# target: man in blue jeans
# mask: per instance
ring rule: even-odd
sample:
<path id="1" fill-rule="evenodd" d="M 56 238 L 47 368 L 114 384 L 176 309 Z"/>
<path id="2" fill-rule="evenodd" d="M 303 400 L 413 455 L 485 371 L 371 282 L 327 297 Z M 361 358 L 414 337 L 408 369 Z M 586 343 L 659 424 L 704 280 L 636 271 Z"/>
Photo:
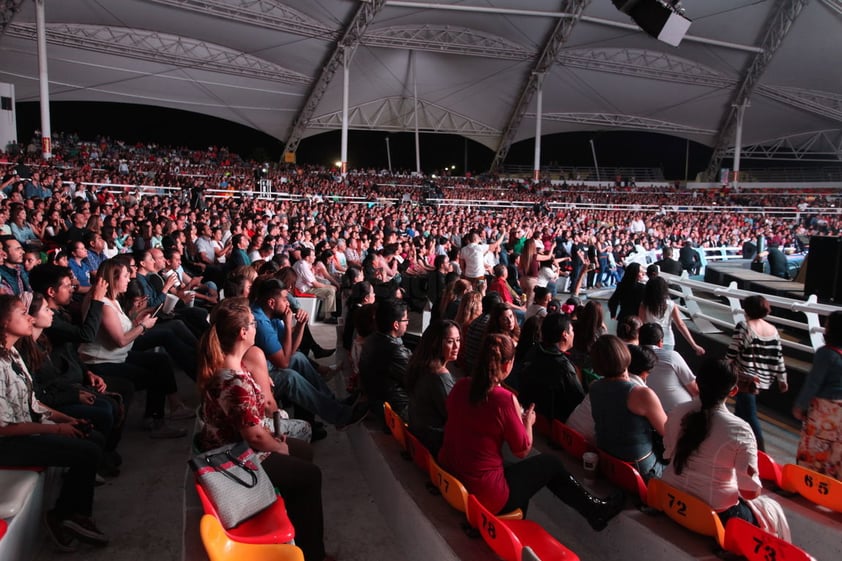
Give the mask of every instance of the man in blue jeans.
<path id="1" fill-rule="evenodd" d="M 296 350 L 300 344 L 307 321 L 306 313 L 300 311 L 295 315 L 291 310 L 287 297 L 287 290 L 278 279 L 268 279 L 255 286 L 255 299 L 252 308 L 256 328 L 255 343 L 265 354 L 270 377 L 274 386 L 273 394 L 280 399 L 284 397 L 296 404 L 298 416 L 313 423 L 315 413 L 331 424 L 342 427 L 359 422 L 365 416 L 367 409 L 363 406 L 354 407 L 336 399 L 321 376 L 304 355 Z M 314 424 L 314 440 L 323 432 Z M 302 416 L 301 409 L 306 410 Z"/>

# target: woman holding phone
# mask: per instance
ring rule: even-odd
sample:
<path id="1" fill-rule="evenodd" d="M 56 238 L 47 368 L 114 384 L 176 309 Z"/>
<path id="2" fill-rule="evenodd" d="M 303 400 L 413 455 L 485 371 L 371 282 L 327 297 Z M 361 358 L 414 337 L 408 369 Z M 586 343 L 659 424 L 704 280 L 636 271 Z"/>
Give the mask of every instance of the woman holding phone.
<path id="1" fill-rule="evenodd" d="M 156 324 L 157 318 L 147 314 L 132 320 L 123 311 L 117 299 L 127 290 L 130 278 L 128 268 L 119 260 L 109 259 L 101 265 L 97 275 L 109 285 L 104 300 L 102 323 L 94 341 L 80 345 L 79 354 L 82 361 L 97 375 L 122 377 L 131 380 L 137 389 L 147 389 L 146 406 L 143 425 L 151 438 L 173 438 L 185 436 L 186 430 L 167 426 L 164 420 L 165 402 L 169 402 L 172 420 L 188 419 L 195 416 L 194 412 L 185 406 L 178 396 L 174 373 L 167 355 L 152 351 L 133 351 L 134 342 Z"/>

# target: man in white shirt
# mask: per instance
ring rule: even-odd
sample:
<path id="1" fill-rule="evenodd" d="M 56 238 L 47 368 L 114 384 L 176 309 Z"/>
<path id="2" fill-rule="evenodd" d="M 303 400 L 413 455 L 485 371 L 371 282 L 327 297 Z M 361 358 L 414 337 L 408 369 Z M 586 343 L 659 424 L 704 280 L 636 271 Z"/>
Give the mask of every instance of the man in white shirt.
<path id="1" fill-rule="evenodd" d="M 337 323 L 337 319 L 332 315 L 336 310 L 335 300 L 336 296 L 334 287 L 327 283 L 323 283 L 318 280 L 313 272 L 312 265 L 315 260 L 315 256 L 312 249 L 306 247 L 301 249 L 301 258 L 292 267 L 298 275 L 295 287 L 301 292 L 313 294 L 321 301 L 324 318 L 325 323 Z"/>
<path id="2" fill-rule="evenodd" d="M 474 230 L 468 234 L 467 239 L 468 243 L 460 250 L 459 257 L 459 262 L 462 272 L 462 277 L 470 281 L 476 286 L 477 281 L 485 278 L 486 271 L 485 266 L 485 256 L 490 250 L 499 246 L 500 238 L 492 244 L 483 244 L 479 243 L 479 235 Z"/>
<path id="3" fill-rule="evenodd" d="M 690 401 L 699 393 L 694 374 L 680 354 L 673 350 L 667 350 L 663 348 L 663 330 L 659 324 L 647 323 L 640 328 L 639 335 L 640 346 L 646 346 L 654 351 L 658 360 L 646 381 L 647 385 L 658 395 L 664 410 L 668 414 L 676 405 Z"/>

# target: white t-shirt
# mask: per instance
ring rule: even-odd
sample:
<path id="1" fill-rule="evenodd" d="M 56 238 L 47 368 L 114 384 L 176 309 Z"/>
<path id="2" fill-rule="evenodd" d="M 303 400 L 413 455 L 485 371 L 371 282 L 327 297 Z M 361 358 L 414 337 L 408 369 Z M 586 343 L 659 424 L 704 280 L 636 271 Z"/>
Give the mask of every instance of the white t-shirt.
<path id="1" fill-rule="evenodd" d="M 695 376 L 683 358 L 676 351 L 650 346 L 657 356 L 658 360 L 647 378 L 647 384 L 658 396 L 665 412 L 669 413 L 676 406 L 694 399 L 685 386 L 695 381 Z"/>
<path id="2" fill-rule="evenodd" d="M 485 254 L 488 250 L 489 245 L 476 243 L 472 243 L 464 247 L 460 250 L 460 257 L 464 260 L 465 266 L 464 276 L 468 278 L 480 278 L 485 276 L 484 259 Z"/>

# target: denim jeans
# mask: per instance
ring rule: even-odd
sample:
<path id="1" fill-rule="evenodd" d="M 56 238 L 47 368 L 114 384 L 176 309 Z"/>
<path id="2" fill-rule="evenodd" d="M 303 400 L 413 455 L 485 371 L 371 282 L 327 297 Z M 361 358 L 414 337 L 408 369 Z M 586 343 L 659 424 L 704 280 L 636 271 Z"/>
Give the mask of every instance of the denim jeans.
<path id="1" fill-rule="evenodd" d="M 327 385 L 323 377 L 316 370 L 308 358 L 302 353 L 297 351 L 291 356 L 289 364 L 289 368 L 299 373 L 319 391 L 333 398 L 334 395 Z"/>
<path id="2" fill-rule="evenodd" d="M 735 415 L 740 418 L 746 421 L 750 426 L 755 435 L 757 443 L 758 450 L 765 451 L 765 444 L 759 420 L 757 415 L 756 396 L 750 393 L 738 392 L 735 398 Z"/>
<path id="3" fill-rule="evenodd" d="M 347 423 L 350 419 L 352 410 L 350 406 L 337 401 L 329 392 L 324 392 L 312 384 L 301 374 L 295 370 L 289 368 L 283 369 L 272 367 L 269 371 L 269 375 L 273 381 L 275 398 L 282 401 L 284 397 L 316 414 L 329 423 L 339 425 Z"/>

